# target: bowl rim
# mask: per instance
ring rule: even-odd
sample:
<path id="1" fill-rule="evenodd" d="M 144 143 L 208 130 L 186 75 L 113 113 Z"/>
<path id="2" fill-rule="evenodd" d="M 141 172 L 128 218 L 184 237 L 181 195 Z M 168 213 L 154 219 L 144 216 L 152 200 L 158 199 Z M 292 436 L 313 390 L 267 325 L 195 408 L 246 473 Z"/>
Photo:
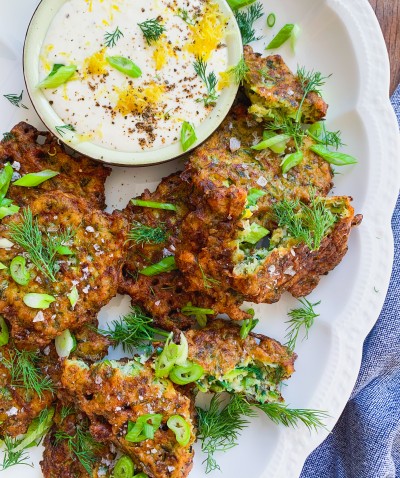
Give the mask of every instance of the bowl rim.
<path id="1" fill-rule="evenodd" d="M 30 19 L 25 35 L 23 47 L 23 75 L 27 93 L 36 113 L 46 127 L 59 141 L 79 154 L 108 165 L 135 167 L 151 166 L 168 162 L 185 156 L 208 139 L 220 125 L 230 110 L 234 102 L 238 91 L 239 85 L 232 81 L 227 87 L 222 90 L 214 107 L 205 119 L 196 128 L 197 140 L 188 150 L 184 152 L 179 141 L 163 147 L 136 152 L 131 152 L 112 150 L 95 144 L 89 141 L 77 141 L 73 132 L 68 132 L 63 136 L 55 129 L 55 125 L 64 123 L 51 106 L 42 91 L 36 88 L 38 81 L 38 62 L 40 53 L 47 31 L 59 9 L 69 0 L 40 0 Z M 211 0 L 219 5 L 222 12 L 228 19 L 227 33 L 225 39 L 228 50 L 228 64 L 234 66 L 242 57 L 243 47 L 241 35 L 232 10 L 226 0 Z"/>

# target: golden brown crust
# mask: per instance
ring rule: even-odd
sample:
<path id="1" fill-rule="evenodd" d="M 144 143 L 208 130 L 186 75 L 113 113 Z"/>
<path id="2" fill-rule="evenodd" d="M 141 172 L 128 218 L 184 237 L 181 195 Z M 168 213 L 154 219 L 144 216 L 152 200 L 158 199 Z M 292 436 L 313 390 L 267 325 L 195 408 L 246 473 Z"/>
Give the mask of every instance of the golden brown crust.
<path id="1" fill-rule="evenodd" d="M 20 175 L 41 171 L 47 169 L 59 172 L 59 175 L 34 188 L 11 186 L 8 193 L 8 197 L 14 200 L 18 205 L 23 206 L 44 193 L 50 191 L 63 191 L 84 198 L 93 207 L 104 210 L 105 204 L 105 182 L 110 173 L 111 169 L 85 157 L 73 157 L 67 154 L 64 147 L 49 132 L 41 132 L 29 124 L 21 122 L 12 129 L 10 139 L 0 141 L 0 162 L 4 164 L 9 162 Z"/>
<path id="2" fill-rule="evenodd" d="M 186 477 L 192 468 L 193 456 L 192 445 L 195 439 L 194 428 L 193 403 L 188 396 L 176 390 L 168 379 L 156 379 L 149 363 L 142 365 L 137 362 L 104 362 L 87 368 L 82 362 L 66 360 L 63 366 L 62 383 L 67 395 L 70 395 L 91 420 L 91 432 L 95 439 L 108 443 L 112 442 L 126 454 L 152 478 L 176 478 Z M 154 438 L 135 443 L 126 440 L 128 421 L 136 422 L 139 416 L 150 414 L 162 414 L 162 423 L 160 428 L 156 430 Z M 191 427 L 191 441 L 185 446 L 179 445 L 174 434 L 166 425 L 167 419 L 173 415 L 181 415 Z"/>
<path id="3" fill-rule="evenodd" d="M 304 92 L 301 84 L 297 77 L 293 74 L 284 62 L 280 55 L 274 55 L 262 58 L 261 54 L 254 52 L 251 46 L 247 45 L 244 48 L 244 58 L 246 63 L 250 70 L 245 77 L 244 84 L 245 92 L 253 104 L 249 111 L 261 117 L 268 117 L 272 118 L 278 115 L 282 116 L 293 117 L 297 114 Z M 321 96 L 314 92 L 310 92 L 307 96 L 302 107 L 302 121 L 305 123 L 314 123 L 319 121 L 325 117 L 327 112 L 328 106 L 321 97 Z"/>

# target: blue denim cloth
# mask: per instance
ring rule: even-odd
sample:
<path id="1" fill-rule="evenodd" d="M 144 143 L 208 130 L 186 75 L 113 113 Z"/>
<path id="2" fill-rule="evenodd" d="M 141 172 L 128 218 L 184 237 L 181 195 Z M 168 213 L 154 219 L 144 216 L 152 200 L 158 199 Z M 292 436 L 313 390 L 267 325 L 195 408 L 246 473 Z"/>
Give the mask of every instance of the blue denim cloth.
<path id="1" fill-rule="evenodd" d="M 400 477 L 400 292 L 400 196 L 392 219 L 395 244 L 394 265 L 390 284 L 385 303 L 377 323 L 365 341 L 362 364 L 358 379 L 350 399 L 332 434 L 309 456 L 302 471 L 301 478 L 393 478 Z M 400 85 L 391 100 L 400 124 Z"/>

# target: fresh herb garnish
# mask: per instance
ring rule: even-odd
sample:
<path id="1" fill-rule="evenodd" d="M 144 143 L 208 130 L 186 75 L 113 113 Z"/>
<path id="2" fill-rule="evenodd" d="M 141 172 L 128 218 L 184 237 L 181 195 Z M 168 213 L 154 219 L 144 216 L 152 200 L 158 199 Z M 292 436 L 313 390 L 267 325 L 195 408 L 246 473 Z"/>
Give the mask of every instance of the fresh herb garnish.
<path id="1" fill-rule="evenodd" d="M 115 320 L 109 325 L 107 330 L 99 330 L 99 333 L 105 335 L 111 339 L 115 346 L 122 345 L 123 352 L 134 353 L 136 349 L 146 349 L 150 343 L 154 341 L 156 335 L 163 337 L 168 337 L 170 334 L 153 326 L 153 319 L 145 315 L 145 313 L 137 306 L 132 306 L 130 312 L 118 320 Z M 163 340 L 158 338 L 157 338 L 157 340 Z"/>
<path id="2" fill-rule="evenodd" d="M 13 466 L 18 465 L 24 465 L 33 467 L 33 464 L 26 463 L 29 459 L 29 455 L 25 449 L 15 452 L 14 449 L 21 443 L 22 439 L 14 438 L 5 435 L 4 440 L 5 451 L 4 449 L 3 454 L 3 460 L 1 464 L 1 470 L 4 470 Z"/>
<path id="3" fill-rule="evenodd" d="M 295 348 L 299 333 L 303 327 L 305 331 L 304 339 L 308 338 L 308 333 L 314 322 L 315 317 L 316 319 L 321 314 L 317 314 L 314 310 L 314 307 L 318 306 L 321 302 L 321 301 L 313 304 L 305 298 L 299 299 L 299 300 L 303 307 L 293 309 L 287 314 L 292 318 L 287 322 L 289 325 L 287 329 L 288 331 L 286 335 L 287 342 L 286 345 L 292 352 Z"/>
<path id="4" fill-rule="evenodd" d="M 118 29 L 120 28 L 118 26 L 113 33 L 106 32 L 104 36 L 105 41 L 104 43 L 106 47 L 114 47 L 119 39 L 123 36 L 124 36 L 122 32 Z"/>
<path id="5" fill-rule="evenodd" d="M 194 26 L 195 26 L 196 22 L 195 18 L 190 18 L 188 11 L 184 9 L 179 8 L 177 13 L 176 16 L 180 17 L 183 21 L 189 25 Z"/>
<path id="6" fill-rule="evenodd" d="M 49 377 L 44 377 L 38 367 L 38 356 L 36 352 L 27 350 L 19 351 L 17 349 L 13 349 L 10 353 L 9 359 L 3 358 L 3 363 L 10 372 L 11 376 L 11 386 L 16 387 L 21 387 L 27 390 L 33 390 L 37 393 L 39 397 L 42 397 L 44 391 L 54 392 L 54 385 Z"/>
<path id="7" fill-rule="evenodd" d="M 181 134 L 181 138 L 180 138 L 183 151 L 185 152 L 196 142 L 197 138 L 194 126 L 190 123 L 186 121 L 184 121 L 182 125 Z"/>
<path id="8" fill-rule="evenodd" d="M 131 229 L 128 235 L 128 240 L 135 242 L 137 244 L 160 244 L 165 242 L 168 236 L 168 232 L 164 229 L 163 224 L 155 227 L 148 226 L 141 223 L 137 221 L 133 221 Z"/>
<path id="9" fill-rule="evenodd" d="M 341 131 L 332 132 L 326 130 L 325 123 L 323 122 L 318 122 L 311 125 L 309 129 L 306 131 L 307 135 L 311 137 L 315 141 L 319 144 L 322 144 L 327 147 L 334 147 L 337 151 L 341 146 L 345 146 L 341 140 Z"/>
<path id="10" fill-rule="evenodd" d="M 237 65 L 229 69 L 228 72 L 229 73 L 233 76 L 235 83 L 239 85 L 242 84 L 247 74 L 250 70 L 246 63 L 244 59 L 244 58 L 243 54 Z"/>
<path id="11" fill-rule="evenodd" d="M 249 309 L 248 308 L 247 313 L 251 315 L 252 317 L 243 321 L 240 331 L 240 338 L 243 340 L 247 338 L 249 334 L 256 326 L 259 322 L 259 320 L 254 318 L 255 313 L 254 309 Z"/>
<path id="12" fill-rule="evenodd" d="M 72 65 L 54 64 L 52 70 L 47 77 L 40 82 L 36 87 L 38 88 L 49 89 L 56 88 L 64 84 L 70 80 L 74 75 L 76 73 L 77 67 L 76 65 Z"/>
<path id="13" fill-rule="evenodd" d="M 266 50 L 279 48 L 281 46 L 288 40 L 291 39 L 292 43 L 292 48 L 294 49 L 295 42 L 299 33 L 299 29 L 298 25 L 294 24 L 285 24 L 281 29 L 266 47 Z M 268 24 L 268 18 L 267 21 Z"/>
<path id="14" fill-rule="evenodd" d="M 76 132 L 76 129 L 70 124 L 66 125 L 58 126 L 55 126 L 55 129 L 59 135 L 63 137 L 66 133 L 68 131 L 72 132 Z"/>
<path id="15" fill-rule="evenodd" d="M 57 443 L 66 439 L 69 450 L 74 454 L 90 476 L 92 476 L 94 464 L 99 460 L 96 456 L 96 452 L 99 448 L 100 444 L 94 440 L 89 431 L 78 426 L 75 435 L 70 435 L 62 431 L 56 431 L 55 436 L 56 443 Z"/>
<path id="16" fill-rule="evenodd" d="M 244 45 L 246 45 L 254 41 L 261 39 L 263 37 L 256 37 L 255 32 L 254 25 L 255 21 L 262 17 L 264 15 L 263 10 L 263 6 L 260 2 L 256 2 L 258 3 L 253 4 L 245 11 L 235 11 L 235 17 L 239 27 Z"/>
<path id="17" fill-rule="evenodd" d="M 138 199 L 132 199 L 131 202 L 133 205 L 138 206 L 151 208 L 158 209 L 177 211 L 177 207 L 174 204 L 157 202 Z"/>
<path id="18" fill-rule="evenodd" d="M 297 77 L 301 84 L 303 91 L 303 96 L 298 109 L 295 120 L 298 124 L 301 120 L 302 114 L 302 107 L 306 98 L 309 93 L 313 92 L 321 96 L 321 87 L 325 84 L 327 79 L 332 75 L 325 77 L 319 72 L 312 71 L 308 71 L 303 67 L 299 67 L 297 71 Z"/>
<path id="19" fill-rule="evenodd" d="M 204 98 L 196 100 L 198 102 L 204 102 L 205 106 L 215 103 L 218 97 L 216 93 L 216 86 L 218 82 L 217 78 L 214 72 L 207 73 L 207 64 L 202 58 L 197 56 L 193 66 L 196 73 L 201 79 L 204 83 L 207 89 L 207 94 Z"/>
<path id="20" fill-rule="evenodd" d="M 3 141 L 8 141 L 16 139 L 16 137 L 13 133 L 9 132 L 5 132 L 7 133 L 3 133 Z"/>
<path id="21" fill-rule="evenodd" d="M 199 269 L 200 269 L 203 281 L 204 286 L 206 289 L 210 289 L 214 288 L 214 285 L 219 285 L 221 284 L 220 281 L 211 277 L 206 275 L 201 265 L 199 264 Z"/>
<path id="22" fill-rule="evenodd" d="M 145 38 L 148 45 L 150 45 L 158 40 L 161 36 L 165 30 L 165 28 L 160 22 L 157 17 L 138 24 Z"/>
<path id="23" fill-rule="evenodd" d="M 211 309 L 197 307 L 192 305 L 190 301 L 188 304 L 181 309 L 181 311 L 184 315 L 193 316 L 195 317 L 198 323 L 201 327 L 205 327 L 207 324 L 207 315 L 214 315 L 215 311 Z"/>
<path id="24" fill-rule="evenodd" d="M 221 395 L 215 394 L 212 399 L 207 410 L 197 407 L 198 417 L 198 438 L 202 443 L 202 451 L 208 456 L 205 460 L 207 473 L 220 468 L 214 456 L 216 452 L 224 452 L 236 446 L 240 433 L 250 422 L 243 417 L 254 417 L 256 414 L 247 401 L 240 395 L 231 395 L 228 403 L 223 407 Z"/>
<path id="25" fill-rule="evenodd" d="M 13 94 L 9 94 L 3 95 L 11 104 L 19 108 L 21 107 L 25 109 L 28 109 L 28 107 L 23 104 L 22 103 L 23 94 L 23 90 L 22 90 L 20 95 Z"/>
<path id="26" fill-rule="evenodd" d="M 275 24 L 276 22 L 276 15 L 274 13 L 270 13 L 267 18 L 267 23 L 268 27 L 272 28 Z"/>
<path id="27" fill-rule="evenodd" d="M 23 210 L 21 223 L 10 223 L 9 226 L 11 240 L 16 243 L 28 253 L 30 259 L 37 268 L 54 283 L 56 280 L 55 275 L 58 269 L 56 259 L 58 248 L 71 240 L 73 236 L 73 232 L 69 229 L 60 232 L 56 235 L 51 235 L 47 232 L 45 237 L 39 228 L 38 221 L 33 218 L 31 209 L 28 207 Z"/>
<path id="28" fill-rule="evenodd" d="M 61 422 L 62 423 L 65 419 L 65 418 L 74 413 L 74 407 L 71 405 L 65 406 L 63 405 L 60 412 Z"/>
<path id="29" fill-rule="evenodd" d="M 310 250 L 317 250 L 320 246 L 322 240 L 337 220 L 337 216 L 326 206 L 320 198 L 312 196 L 309 206 L 297 200 L 291 200 L 285 199 L 273 205 L 274 213 L 279 226 L 286 228 L 288 234 L 298 241 L 306 244 Z"/>
<path id="30" fill-rule="evenodd" d="M 338 166 L 342 166 L 349 165 L 357 163 L 357 159 L 353 156 L 335 151 L 330 151 L 324 146 L 320 144 L 311 145 L 309 149 L 329 163 Z"/>
<path id="31" fill-rule="evenodd" d="M 157 263 L 150 265 L 139 271 L 139 275 L 140 274 L 150 277 L 163 273 L 169 272 L 177 269 L 174 255 L 165 257 Z"/>
<path id="32" fill-rule="evenodd" d="M 142 75 L 142 71 L 133 61 L 128 58 L 121 56 L 113 56 L 109 57 L 106 57 L 106 61 L 108 62 L 110 66 L 116 69 L 126 75 L 133 78 L 137 78 Z"/>

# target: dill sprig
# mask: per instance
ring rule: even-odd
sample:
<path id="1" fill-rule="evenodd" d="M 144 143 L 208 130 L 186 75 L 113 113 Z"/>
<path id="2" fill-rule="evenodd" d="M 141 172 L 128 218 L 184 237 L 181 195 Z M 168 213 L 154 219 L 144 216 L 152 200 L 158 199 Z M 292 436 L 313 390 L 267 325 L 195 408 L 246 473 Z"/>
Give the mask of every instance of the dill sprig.
<path id="1" fill-rule="evenodd" d="M 270 132 L 277 133 L 287 135 L 293 138 L 297 151 L 299 151 L 303 143 L 303 140 L 306 134 L 303 129 L 300 123 L 297 122 L 291 118 L 288 117 L 284 118 L 274 117 L 273 121 L 267 123 L 265 127 L 267 131 L 272 131 Z"/>
<path id="2" fill-rule="evenodd" d="M 247 74 L 250 70 L 246 63 L 243 54 L 237 65 L 229 69 L 228 72 L 229 73 L 233 76 L 235 83 L 239 85 L 242 84 Z"/>
<path id="3" fill-rule="evenodd" d="M 18 451 L 14 451 L 17 446 L 22 442 L 23 438 L 18 439 L 6 436 L 4 438 L 4 444 L 5 448 L 3 452 L 3 460 L 0 466 L 0 470 L 4 470 L 13 466 L 18 465 L 24 465 L 28 466 L 33 467 L 33 464 L 26 463 L 29 458 L 28 452 L 24 449 Z"/>
<path id="4" fill-rule="evenodd" d="M 135 242 L 137 244 L 160 244 L 165 242 L 168 236 L 167 231 L 160 225 L 156 227 L 147 226 L 137 221 L 134 221 L 131 228 L 130 232 L 128 234 L 128 240 Z"/>
<path id="5" fill-rule="evenodd" d="M 9 94 L 3 95 L 11 104 L 19 108 L 21 107 L 24 109 L 28 109 L 28 107 L 23 104 L 22 103 L 23 94 L 23 90 L 22 90 L 20 95 L 13 94 Z"/>
<path id="6" fill-rule="evenodd" d="M 71 405 L 65 406 L 63 405 L 60 412 L 61 422 L 61 423 L 63 422 L 65 418 L 74 413 L 74 407 Z"/>
<path id="7" fill-rule="evenodd" d="M 27 390 L 34 390 L 41 399 L 44 391 L 54 392 L 54 386 L 50 378 L 43 376 L 37 364 L 38 362 L 38 356 L 35 351 L 30 351 L 26 350 L 20 351 L 16 349 L 10 352 L 10 358 L 8 359 L 3 358 L 3 363 L 11 373 L 11 386 L 16 387 L 21 387 Z"/>
<path id="8" fill-rule="evenodd" d="M 196 22 L 195 18 L 190 18 L 189 13 L 188 11 L 184 9 L 178 8 L 178 14 L 177 12 L 176 16 L 180 17 L 183 21 L 189 25 L 193 26 L 197 23 Z"/>
<path id="9" fill-rule="evenodd" d="M 220 468 L 215 459 L 215 453 L 220 452 L 224 452 L 236 446 L 240 432 L 250 423 L 243 417 L 253 417 L 255 414 L 248 402 L 240 395 L 231 395 L 228 403 L 224 406 L 222 406 L 221 394 L 215 394 L 212 399 L 207 410 L 197 407 L 198 417 L 198 437 L 202 442 L 202 451 L 208 456 L 205 460 L 207 473 Z"/>
<path id="10" fill-rule="evenodd" d="M 295 239 L 306 244 L 310 250 L 317 250 L 320 246 L 323 239 L 337 220 L 337 216 L 325 205 L 321 199 L 312 195 L 309 206 L 297 200 L 285 199 L 273 205 L 274 213 L 279 226 L 286 229 L 289 235 Z"/>
<path id="11" fill-rule="evenodd" d="M 206 275 L 201 265 L 199 263 L 199 269 L 200 269 L 204 286 L 206 289 L 210 289 L 214 288 L 214 285 L 219 285 L 221 284 L 220 281 L 212 277 Z"/>
<path id="12" fill-rule="evenodd" d="M 13 133 L 9 132 L 5 132 L 7 133 L 3 133 L 3 137 L 2 141 L 9 141 L 15 139 L 16 137 Z"/>
<path id="13" fill-rule="evenodd" d="M 37 218 L 33 219 L 32 210 L 28 207 L 23 210 L 21 223 L 9 223 L 10 239 L 21 247 L 27 252 L 32 263 L 47 277 L 54 283 L 56 280 L 55 275 L 58 269 L 56 261 L 57 252 L 60 247 L 72 239 L 73 233 L 70 229 L 59 231 L 57 235 L 51 235 L 46 233 L 45 238 L 39 227 Z"/>
<path id="14" fill-rule="evenodd" d="M 316 319 L 321 314 L 317 314 L 314 310 L 314 307 L 318 306 L 321 302 L 321 301 L 313 304 L 305 298 L 299 299 L 299 300 L 303 307 L 292 309 L 288 314 L 291 318 L 291 320 L 287 321 L 289 325 L 287 329 L 287 333 L 285 338 L 287 338 L 287 345 L 289 349 L 293 351 L 295 348 L 299 333 L 302 328 L 306 329 L 305 330 L 305 335 L 303 339 L 308 338 L 308 333 L 314 322 L 315 317 Z"/>
<path id="15" fill-rule="evenodd" d="M 303 96 L 298 109 L 295 121 L 300 122 L 302 114 L 302 107 L 306 98 L 309 93 L 314 92 L 319 95 L 321 95 L 321 88 L 326 82 L 326 80 L 331 76 L 325 77 L 319 72 L 315 72 L 314 70 L 308 71 L 303 67 L 299 67 L 297 71 L 297 76 L 301 84 L 303 91 Z"/>
<path id="16" fill-rule="evenodd" d="M 94 464 L 98 461 L 96 454 L 100 446 L 100 444 L 94 440 L 89 431 L 78 426 L 74 435 L 70 435 L 62 431 L 57 431 L 55 434 L 56 443 L 60 441 L 66 440 L 69 449 L 77 458 L 89 475 L 92 476 Z"/>
<path id="17" fill-rule="evenodd" d="M 67 131 L 75 132 L 76 130 L 73 125 L 69 124 L 67 125 L 59 126 L 55 126 L 55 130 L 58 131 L 56 132 L 62 136 L 64 136 Z"/>
<path id="18" fill-rule="evenodd" d="M 143 22 L 138 24 L 145 38 L 148 45 L 150 45 L 158 40 L 161 36 L 165 30 L 165 28 L 160 22 L 158 18 L 154 18 Z"/>
<path id="19" fill-rule="evenodd" d="M 281 403 L 265 403 L 263 404 L 256 404 L 255 406 L 266 414 L 270 420 L 277 424 L 281 424 L 287 427 L 292 427 L 294 428 L 298 426 L 299 422 L 303 423 L 309 430 L 316 430 L 319 428 L 327 428 L 322 420 L 330 416 L 324 411 L 308 409 L 292 409 L 288 407 L 288 405 Z"/>
<path id="20" fill-rule="evenodd" d="M 114 342 L 114 346 L 122 345 L 124 352 L 134 353 L 136 349 L 146 349 L 151 342 L 155 341 L 156 335 L 163 337 L 168 337 L 169 333 L 157 328 L 153 327 L 153 319 L 145 315 L 143 311 L 137 306 L 132 306 L 130 312 L 118 320 L 114 320 L 107 330 L 103 330 L 99 329 L 99 333 L 107 336 Z"/>
<path id="21" fill-rule="evenodd" d="M 201 79 L 204 83 L 207 89 L 207 95 L 202 99 L 195 100 L 198 102 L 204 102 L 205 106 L 212 104 L 217 100 L 218 96 L 216 92 L 216 86 L 218 82 L 217 78 L 214 72 L 207 73 L 207 64 L 202 57 L 196 56 L 195 62 L 193 62 L 193 66 L 196 73 Z"/>
<path id="22" fill-rule="evenodd" d="M 337 150 L 344 145 L 341 139 L 341 131 L 339 130 L 334 132 L 326 130 L 325 124 L 326 123 L 323 122 L 315 124 L 319 125 L 316 131 L 312 133 L 311 129 L 315 126 L 314 124 L 306 133 L 315 141 L 320 144 L 324 145 L 328 148 L 329 146 L 334 148 Z"/>
<path id="23" fill-rule="evenodd" d="M 104 36 L 104 45 L 107 47 L 114 47 L 119 39 L 123 36 L 124 36 L 122 32 L 120 31 L 118 25 L 114 32 L 110 33 L 106 32 Z"/>
<path id="24" fill-rule="evenodd" d="M 239 27 L 244 45 L 246 45 L 254 41 L 261 39 L 263 37 L 256 37 L 255 32 L 254 25 L 255 21 L 262 17 L 264 15 L 263 10 L 263 6 L 260 2 L 256 2 L 258 3 L 253 4 L 246 10 L 237 10 L 235 13 L 235 17 Z"/>

